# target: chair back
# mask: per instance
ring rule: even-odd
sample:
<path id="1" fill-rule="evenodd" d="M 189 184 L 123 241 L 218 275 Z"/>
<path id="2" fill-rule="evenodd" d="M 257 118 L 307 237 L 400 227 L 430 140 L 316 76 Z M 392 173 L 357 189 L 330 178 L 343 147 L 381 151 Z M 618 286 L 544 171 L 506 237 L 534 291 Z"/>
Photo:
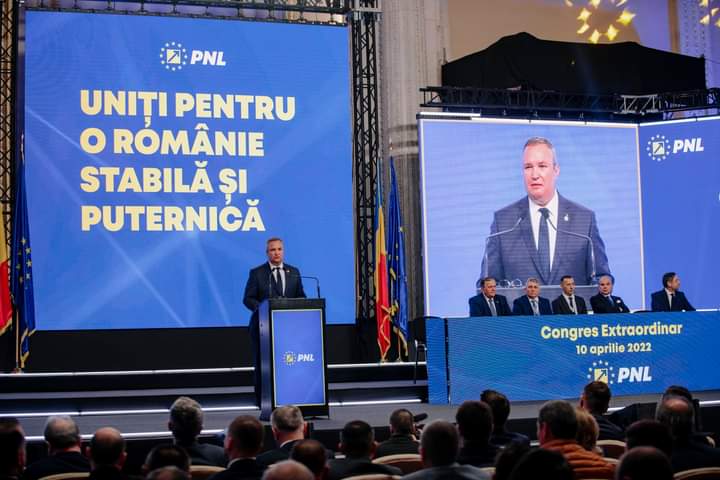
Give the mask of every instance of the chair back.
<path id="1" fill-rule="evenodd" d="M 619 459 L 626 451 L 626 446 L 625 442 L 620 441 L 616 440 L 598 440 L 596 444 L 601 448 L 604 454 L 603 456 L 606 457 Z"/>
<path id="2" fill-rule="evenodd" d="M 711 467 L 707 468 L 701 468 L 688 470 L 675 473 L 674 478 L 676 480 L 720 480 L 720 467 Z"/>
<path id="3" fill-rule="evenodd" d="M 71 472 L 67 473 L 63 473 L 46 476 L 41 478 L 40 480 L 83 480 L 89 477 L 89 472 Z"/>
<path id="4" fill-rule="evenodd" d="M 405 474 L 413 473 L 423 468 L 422 461 L 419 454 L 397 454 L 380 457 L 375 459 L 374 458 L 373 463 L 393 466 L 398 468 Z"/>
<path id="5" fill-rule="evenodd" d="M 364 475 L 360 475 L 349 477 L 347 477 L 343 480 L 398 480 L 401 478 L 400 476 L 384 474 L 365 474 Z"/>
<path id="6" fill-rule="evenodd" d="M 191 465 L 190 470 L 191 480 L 205 480 L 211 476 L 226 469 L 223 467 L 216 466 L 196 465 Z"/>

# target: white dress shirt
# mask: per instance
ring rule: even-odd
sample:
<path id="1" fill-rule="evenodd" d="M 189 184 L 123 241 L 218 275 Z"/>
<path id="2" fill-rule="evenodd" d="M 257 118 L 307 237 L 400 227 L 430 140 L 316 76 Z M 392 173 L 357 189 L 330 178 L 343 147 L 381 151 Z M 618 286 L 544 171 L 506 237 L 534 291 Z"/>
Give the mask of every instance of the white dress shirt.
<path id="1" fill-rule="evenodd" d="M 284 297 L 286 286 L 286 278 L 285 273 L 284 263 L 277 265 L 273 265 L 272 263 L 268 262 L 270 266 L 271 272 L 276 282 L 278 281 L 277 274 L 279 273 L 282 279 L 282 285 L 283 289 L 282 294 Z M 274 270 L 272 269 L 279 268 L 279 271 Z"/>
<path id="2" fill-rule="evenodd" d="M 530 217 L 536 250 L 538 245 L 540 222 L 542 215 L 539 208 L 547 208 L 549 211 L 549 220 L 548 224 L 549 242 L 550 267 L 552 270 L 557 234 L 559 201 L 557 191 L 554 194 L 548 205 L 542 206 L 534 203 L 532 199 L 528 196 Z"/>

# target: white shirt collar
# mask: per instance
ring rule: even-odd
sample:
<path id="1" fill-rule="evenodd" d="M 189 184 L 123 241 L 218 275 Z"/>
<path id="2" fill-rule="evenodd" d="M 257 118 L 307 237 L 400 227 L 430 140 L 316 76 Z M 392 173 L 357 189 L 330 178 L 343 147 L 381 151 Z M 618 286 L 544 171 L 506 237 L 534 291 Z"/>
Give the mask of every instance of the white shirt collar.
<path id="1" fill-rule="evenodd" d="M 540 208 L 547 208 L 550 213 L 550 219 L 557 228 L 557 223 L 559 203 L 559 199 L 558 194 L 556 189 L 551 200 L 547 204 L 543 206 L 535 203 L 528 195 L 529 207 L 531 214 L 536 214 L 540 215 L 539 212 Z"/>
<path id="2" fill-rule="evenodd" d="M 268 266 L 269 265 L 271 270 L 273 270 L 275 268 L 279 268 L 282 270 L 284 270 L 284 263 L 282 263 L 276 266 L 277 265 L 274 265 L 270 262 L 268 262 Z"/>

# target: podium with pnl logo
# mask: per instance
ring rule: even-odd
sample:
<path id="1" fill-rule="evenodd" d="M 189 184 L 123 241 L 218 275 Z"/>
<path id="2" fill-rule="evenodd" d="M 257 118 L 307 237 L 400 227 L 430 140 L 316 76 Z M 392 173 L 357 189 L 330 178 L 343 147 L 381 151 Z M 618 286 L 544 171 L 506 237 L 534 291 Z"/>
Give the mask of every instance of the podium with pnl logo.
<path id="1" fill-rule="evenodd" d="M 325 342 L 325 299 L 285 298 L 272 298 L 262 302 L 258 309 L 261 365 L 261 419 L 267 420 L 275 407 L 285 405 L 294 405 L 300 408 L 304 416 L 325 416 L 329 415 Z"/>

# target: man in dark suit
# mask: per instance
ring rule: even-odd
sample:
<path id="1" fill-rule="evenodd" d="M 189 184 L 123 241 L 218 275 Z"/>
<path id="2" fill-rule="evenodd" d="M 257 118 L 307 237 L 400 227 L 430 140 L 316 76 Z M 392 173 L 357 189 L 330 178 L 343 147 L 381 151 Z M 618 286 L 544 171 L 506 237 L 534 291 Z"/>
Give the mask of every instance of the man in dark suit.
<path id="1" fill-rule="evenodd" d="M 129 480 L 133 478 L 125 474 L 122 470 L 127 457 L 125 440 L 117 429 L 110 427 L 106 427 L 96 430 L 89 444 L 91 470 L 88 480 Z"/>
<path id="2" fill-rule="evenodd" d="M 552 315 L 552 310 L 551 305 L 549 300 L 540 296 L 540 287 L 539 280 L 535 278 L 529 278 L 526 283 L 526 295 L 520 297 L 514 300 L 513 305 L 513 315 L 526 315 L 530 316 L 535 315 Z"/>
<path id="3" fill-rule="evenodd" d="M 192 398 L 181 396 L 175 400 L 170 409 L 168 428 L 173 434 L 175 444 L 185 449 L 190 457 L 192 465 L 227 466 L 227 460 L 223 448 L 219 446 L 206 443 L 199 443 L 198 438 L 203 427 L 204 414 L 199 403 Z"/>
<path id="4" fill-rule="evenodd" d="M 479 280 L 479 289 L 481 293 L 469 299 L 470 317 L 489 316 L 508 316 L 512 314 L 506 298 L 502 295 L 496 295 L 496 279 L 491 277 L 487 277 Z"/>
<path id="5" fill-rule="evenodd" d="M 48 446 L 48 457 L 38 460 L 29 465 L 23 474 L 23 480 L 36 480 L 46 476 L 63 473 L 78 472 L 90 472 L 90 464 L 87 458 L 81 453 L 81 437 L 77 425 L 70 416 L 52 416 L 47 419 L 44 432 L 44 437 Z"/>
<path id="6" fill-rule="evenodd" d="M 495 212 L 482 265 L 483 275 L 509 281 L 531 277 L 539 278 L 542 284 L 548 285 L 559 283 L 561 275 L 570 274 L 583 284 L 590 284 L 598 274 L 610 273 L 604 243 L 599 233 L 594 212 L 559 195 L 556 189 L 556 181 L 560 171 L 554 147 L 549 140 L 539 137 L 533 137 L 527 141 L 523 150 L 523 170 L 527 196 L 516 202 Z"/>
<path id="7" fill-rule="evenodd" d="M 260 406 L 261 384 L 260 368 L 261 364 L 260 357 L 258 307 L 263 301 L 269 298 L 305 298 L 300 271 L 295 267 L 284 263 L 284 247 L 281 238 L 273 237 L 268 240 L 266 246 L 267 262 L 251 270 L 245 288 L 243 303 L 252 313 L 249 328 L 254 357 L 254 377 L 256 401 Z"/>
<path id="8" fill-rule="evenodd" d="M 329 470 L 326 480 L 338 480 L 348 477 L 369 474 L 402 475 L 401 470 L 395 467 L 380 464 L 376 464 L 371 461 L 375 448 L 373 429 L 364 421 L 356 420 L 346 424 L 341 432 L 340 450 L 346 458 L 331 460 L 328 464 Z"/>
<path id="9" fill-rule="evenodd" d="M 484 390 L 481 394 L 480 400 L 488 404 L 492 411 L 492 417 L 493 423 L 492 434 L 490 438 L 490 443 L 498 447 L 503 448 L 512 443 L 517 443 L 525 445 L 530 448 L 530 441 L 528 437 L 520 433 L 508 431 L 506 427 L 506 423 L 510 413 L 511 407 L 508 398 L 503 394 L 494 390 Z"/>
<path id="10" fill-rule="evenodd" d="M 591 308 L 595 314 L 616 313 L 628 313 L 630 312 L 629 308 L 625 305 L 621 297 L 612 295 L 614 284 L 614 277 L 609 274 L 600 277 L 598 285 L 599 293 L 590 298 Z"/>
<path id="11" fill-rule="evenodd" d="M 389 439 L 381 443 L 377 448 L 375 452 L 375 458 L 399 454 L 417 454 L 419 450 L 419 443 L 416 439 L 416 430 L 413 415 L 408 409 L 399 409 L 392 412 L 390 419 L 390 431 L 391 435 Z"/>
<path id="12" fill-rule="evenodd" d="M 0 480 L 18 480 L 21 476 L 26 464 L 26 444 L 24 432 L 18 420 L 13 417 L 0 417 Z"/>
<path id="13" fill-rule="evenodd" d="M 304 438 L 306 429 L 306 424 L 299 408 L 294 405 L 277 407 L 272 413 L 270 419 L 271 423 L 272 433 L 278 448 L 265 452 L 257 457 L 257 461 L 264 465 L 268 466 L 287 459 L 290 457 L 290 453 L 294 445 Z"/>
<path id="14" fill-rule="evenodd" d="M 594 381 L 589 383 L 584 388 L 580 400 L 580 407 L 589 412 L 595 419 L 599 428 L 599 433 L 598 440 L 615 440 L 624 441 L 625 437 L 623 429 L 611 422 L 604 414 L 607 412 L 611 398 L 611 391 L 609 387 L 606 383 L 599 381 Z"/>
<path id="15" fill-rule="evenodd" d="M 490 439 L 493 427 L 492 411 L 489 405 L 484 402 L 475 400 L 470 400 L 462 403 L 455 414 L 459 433 L 462 439 L 462 445 L 458 457 L 458 463 L 482 467 L 492 467 L 496 456 L 499 451 L 498 447 L 490 443 Z"/>
<path id="16" fill-rule="evenodd" d="M 259 480 L 267 468 L 258 462 L 256 458 L 262 447 L 264 436 L 263 426 L 256 418 L 249 416 L 238 416 L 231 423 L 228 428 L 224 446 L 226 454 L 230 461 L 226 470 L 217 473 L 211 476 L 210 480 Z"/>
<path id="17" fill-rule="evenodd" d="M 573 315 L 578 314 L 587 314 L 587 310 L 584 298 L 574 295 L 575 287 L 575 282 L 572 276 L 567 275 L 562 277 L 560 285 L 562 289 L 563 293 L 552 302 L 552 309 L 555 314 L 569 314 Z"/>
<path id="18" fill-rule="evenodd" d="M 423 465 L 423 469 L 403 477 L 404 480 L 466 479 L 485 480 L 491 479 L 491 474 L 471 465 L 462 465 L 457 463 L 460 439 L 456 427 L 447 421 L 437 420 L 424 427 L 421 439 L 420 453 Z"/>
<path id="19" fill-rule="evenodd" d="M 316 480 L 325 480 L 328 471 L 327 462 L 327 457 L 328 453 L 324 446 L 316 440 L 310 439 L 306 439 L 298 442 L 292 447 L 290 458 L 306 466 L 313 474 Z"/>
<path id="20" fill-rule="evenodd" d="M 689 302 L 683 292 L 679 291 L 680 285 L 680 280 L 675 272 L 669 272 L 664 274 L 662 280 L 664 289 L 651 294 L 651 307 L 652 311 L 695 311 L 695 309 Z"/>

